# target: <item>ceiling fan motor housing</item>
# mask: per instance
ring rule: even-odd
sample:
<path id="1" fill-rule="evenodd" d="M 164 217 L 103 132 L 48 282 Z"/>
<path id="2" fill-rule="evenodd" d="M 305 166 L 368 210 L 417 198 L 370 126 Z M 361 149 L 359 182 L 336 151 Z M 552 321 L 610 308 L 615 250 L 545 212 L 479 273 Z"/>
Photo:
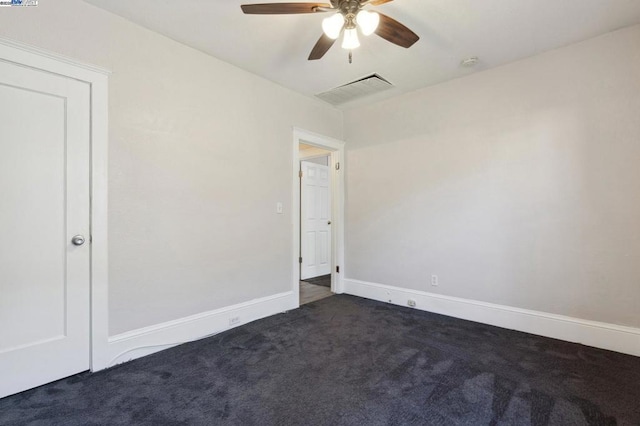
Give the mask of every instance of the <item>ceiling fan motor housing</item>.
<path id="1" fill-rule="evenodd" d="M 345 20 L 345 29 L 356 29 L 356 18 L 357 14 L 361 7 L 360 1 L 356 0 L 341 0 L 338 6 L 340 13 L 344 16 Z"/>
<path id="2" fill-rule="evenodd" d="M 342 0 L 339 5 L 338 8 L 342 14 L 346 15 L 349 14 L 357 14 L 357 13 L 361 7 L 360 1 L 356 0 Z"/>

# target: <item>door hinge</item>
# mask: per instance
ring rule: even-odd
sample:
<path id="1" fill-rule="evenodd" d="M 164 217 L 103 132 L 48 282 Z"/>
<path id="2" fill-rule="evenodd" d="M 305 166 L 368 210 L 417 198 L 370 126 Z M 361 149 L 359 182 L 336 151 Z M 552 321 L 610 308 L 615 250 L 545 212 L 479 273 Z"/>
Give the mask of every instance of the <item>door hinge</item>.
<path id="1" fill-rule="evenodd" d="M 303 177 L 303 173 L 300 169 L 299 174 L 299 178 L 302 178 Z"/>
<path id="2" fill-rule="evenodd" d="M 302 264 L 302 259 L 303 261 L 302 257 L 299 257 L 299 263 Z"/>
<path id="3" fill-rule="evenodd" d="M 340 273 L 340 266 L 336 266 L 336 273 Z"/>
<path id="4" fill-rule="evenodd" d="M 338 161 L 335 165 L 335 169 L 338 170 L 340 170 L 340 164 Z"/>

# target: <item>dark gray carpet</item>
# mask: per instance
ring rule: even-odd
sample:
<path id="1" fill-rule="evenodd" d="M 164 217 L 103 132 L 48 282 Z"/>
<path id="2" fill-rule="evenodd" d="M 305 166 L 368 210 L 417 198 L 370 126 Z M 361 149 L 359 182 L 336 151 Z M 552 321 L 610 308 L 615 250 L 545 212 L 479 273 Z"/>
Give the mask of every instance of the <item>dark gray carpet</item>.
<path id="1" fill-rule="evenodd" d="M 330 275 L 325 275 L 317 277 L 306 279 L 302 281 L 309 283 L 309 284 L 318 285 L 331 288 L 331 275 L 329 274 Z"/>
<path id="2" fill-rule="evenodd" d="M 640 358 L 629 356 L 347 296 L 335 296 L 305 306 L 293 312 L 268 318 L 197 342 L 187 344 L 92 375 L 86 373 L 0 400 L 0 424 L 5 425 L 404 425 L 640 425 Z"/>

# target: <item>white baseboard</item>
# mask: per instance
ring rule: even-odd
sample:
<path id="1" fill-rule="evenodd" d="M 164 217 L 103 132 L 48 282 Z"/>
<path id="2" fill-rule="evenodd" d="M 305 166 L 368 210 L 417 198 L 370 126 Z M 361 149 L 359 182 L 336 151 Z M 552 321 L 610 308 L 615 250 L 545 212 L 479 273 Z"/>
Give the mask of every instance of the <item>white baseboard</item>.
<path id="1" fill-rule="evenodd" d="M 292 309 L 297 307 L 293 292 L 287 292 L 219 309 L 123 333 L 109 338 L 108 347 L 107 365 L 94 369 L 95 371 L 138 358 L 184 343 L 196 340 L 266 317 Z M 230 325 L 231 318 L 239 318 L 238 322 Z"/>
<path id="2" fill-rule="evenodd" d="M 436 294 L 350 279 L 344 279 L 344 293 L 407 307 L 408 299 L 415 300 L 417 309 L 533 334 L 577 343 L 632 355 L 640 356 L 640 329 L 612 324 L 580 319 L 537 311 L 529 310 Z"/>

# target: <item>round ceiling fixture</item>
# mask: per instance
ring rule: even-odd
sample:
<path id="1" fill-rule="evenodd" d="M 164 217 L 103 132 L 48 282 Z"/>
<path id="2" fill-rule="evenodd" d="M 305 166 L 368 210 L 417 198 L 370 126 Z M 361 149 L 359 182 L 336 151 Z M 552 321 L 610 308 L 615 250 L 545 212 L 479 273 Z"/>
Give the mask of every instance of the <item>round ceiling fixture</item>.
<path id="1" fill-rule="evenodd" d="M 475 66 L 479 62 L 479 58 L 475 56 L 474 56 L 462 60 L 460 64 L 461 66 L 469 68 Z"/>

